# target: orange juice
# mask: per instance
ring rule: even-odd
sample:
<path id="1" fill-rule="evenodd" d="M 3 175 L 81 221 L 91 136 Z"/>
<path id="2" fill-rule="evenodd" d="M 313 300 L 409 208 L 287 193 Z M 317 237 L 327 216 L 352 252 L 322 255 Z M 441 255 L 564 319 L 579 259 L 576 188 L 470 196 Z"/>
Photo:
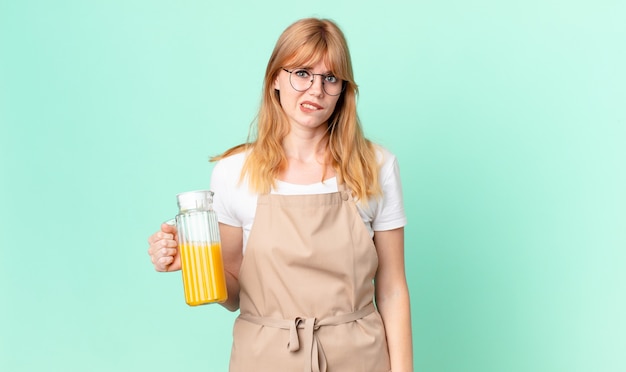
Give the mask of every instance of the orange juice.
<path id="1" fill-rule="evenodd" d="M 203 242 L 199 243 L 190 242 L 180 244 L 179 248 L 181 257 L 183 282 L 184 286 L 185 298 L 188 305 L 193 306 L 217 302 L 224 302 L 227 298 L 227 292 L 220 243 L 216 242 L 210 243 Z"/>

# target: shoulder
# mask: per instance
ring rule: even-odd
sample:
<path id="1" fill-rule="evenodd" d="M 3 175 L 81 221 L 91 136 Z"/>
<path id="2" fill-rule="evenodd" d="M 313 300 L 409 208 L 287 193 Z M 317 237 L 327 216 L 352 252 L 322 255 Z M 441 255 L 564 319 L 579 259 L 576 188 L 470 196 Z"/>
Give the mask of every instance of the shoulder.
<path id="1" fill-rule="evenodd" d="M 385 179 L 389 177 L 393 174 L 399 172 L 397 159 L 396 155 L 389 150 L 383 146 L 378 144 L 374 144 L 374 148 L 376 153 L 377 161 L 380 167 L 379 175 L 379 179 L 383 184 Z"/>
<path id="2" fill-rule="evenodd" d="M 221 159 L 216 162 L 211 175 L 211 187 L 214 192 L 219 192 L 225 195 L 235 193 L 243 189 L 242 177 L 241 176 L 243 166 L 247 155 L 244 151 Z"/>
<path id="3" fill-rule="evenodd" d="M 378 175 L 382 193 L 381 197 L 376 197 L 370 198 L 367 202 L 360 205 L 361 209 L 359 211 L 365 221 L 369 221 L 372 231 L 379 231 L 390 230 L 404 226 L 406 223 L 406 216 L 404 210 L 403 203 L 402 188 L 397 158 L 394 154 L 383 146 L 375 144 L 375 148 L 379 170 Z"/>
<path id="4" fill-rule="evenodd" d="M 240 227 L 245 226 L 253 219 L 255 211 L 257 194 L 250 193 L 246 180 L 241 178 L 241 171 L 248 153 L 242 152 L 230 155 L 217 161 L 213 169 L 211 180 L 211 190 L 215 193 L 214 198 L 214 208 L 217 213 L 219 221 L 228 225 Z"/>
<path id="5" fill-rule="evenodd" d="M 241 172 L 247 155 L 244 151 L 221 159 L 217 161 L 214 167 L 212 175 L 212 180 L 218 179 L 216 181 L 230 183 L 239 181 L 241 176 Z"/>
<path id="6" fill-rule="evenodd" d="M 240 152 L 223 158 L 216 162 L 215 168 L 225 169 L 226 170 L 236 168 L 241 169 L 244 163 L 248 153 L 246 152 Z"/>

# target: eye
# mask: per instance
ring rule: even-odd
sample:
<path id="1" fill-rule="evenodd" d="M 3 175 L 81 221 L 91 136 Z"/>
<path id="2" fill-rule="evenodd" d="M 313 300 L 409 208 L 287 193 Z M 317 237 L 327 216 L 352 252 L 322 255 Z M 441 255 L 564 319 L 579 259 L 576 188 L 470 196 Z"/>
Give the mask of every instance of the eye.
<path id="1" fill-rule="evenodd" d="M 312 76 L 311 75 L 307 70 L 299 69 L 300 70 L 296 70 L 292 73 L 296 76 L 303 79 L 308 79 Z"/>
<path id="2" fill-rule="evenodd" d="M 326 75 L 325 78 L 325 82 L 329 83 L 334 84 L 338 82 L 338 80 L 335 76 L 331 75 Z"/>

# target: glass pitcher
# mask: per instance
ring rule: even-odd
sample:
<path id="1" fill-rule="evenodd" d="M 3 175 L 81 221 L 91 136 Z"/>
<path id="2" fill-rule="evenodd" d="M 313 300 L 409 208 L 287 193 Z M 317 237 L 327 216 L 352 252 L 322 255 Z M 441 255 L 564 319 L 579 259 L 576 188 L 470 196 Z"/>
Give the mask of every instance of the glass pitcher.
<path id="1" fill-rule="evenodd" d="M 178 248 L 180 253 L 184 290 L 186 303 L 191 306 L 224 302 L 227 298 L 227 290 L 222 256 L 217 217 L 212 205 L 213 192 L 208 190 L 200 190 L 177 194 L 179 213 L 174 220 L 178 231 Z"/>

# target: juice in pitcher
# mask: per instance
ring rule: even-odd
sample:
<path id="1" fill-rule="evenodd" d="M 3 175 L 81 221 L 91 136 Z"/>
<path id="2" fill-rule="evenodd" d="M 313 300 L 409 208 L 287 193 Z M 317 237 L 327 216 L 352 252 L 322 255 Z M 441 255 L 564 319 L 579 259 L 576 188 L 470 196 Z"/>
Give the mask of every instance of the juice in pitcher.
<path id="1" fill-rule="evenodd" d="M 222 303 L 227 299 L 227 295 L 225 279 L 225 275 L 222 262 L 221 247 L 219 243 L 214 243 L 208 244 L 204 242 L 196 243 L 179 244 L 182 266 L 183 280 L 186 303 L 193 306 L 214 302 Z"/>

